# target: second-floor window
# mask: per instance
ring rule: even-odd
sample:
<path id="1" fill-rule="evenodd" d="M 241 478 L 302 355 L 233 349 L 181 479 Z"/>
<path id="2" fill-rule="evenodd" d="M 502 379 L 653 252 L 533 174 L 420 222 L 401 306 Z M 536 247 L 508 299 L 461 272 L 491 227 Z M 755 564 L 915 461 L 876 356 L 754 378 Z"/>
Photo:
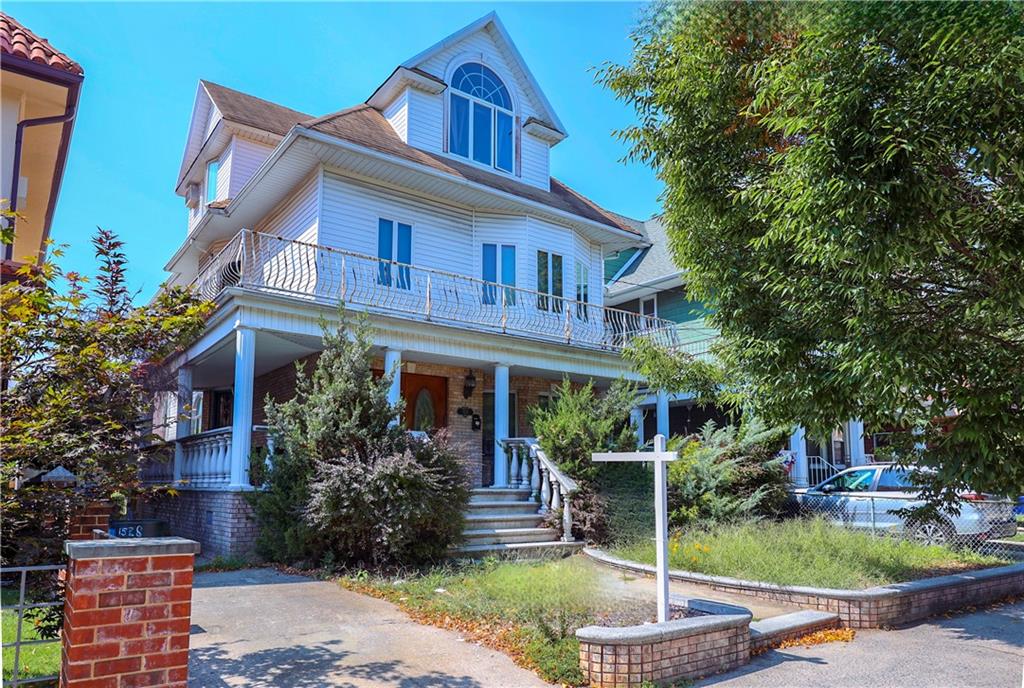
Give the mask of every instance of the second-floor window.
<path id="1" fill-rule="evenodd" d="M 537 253 L 537 291 L 539 292 L 537 306 L 539 310 L 562 313 L 563 301 L 563 256 L 546 251 L 540 250 Z"/>
<path id="2" fill-rule="evenodd" d="M 402 289 L 411 289 L 411 281 L 410 266 L 411 262 L 412 226 L 388 219 L 380 218 L 378 224 L 378 257 L 381 261 L 378 266 L 377 280 L 379 284 L 387 286 L 396 286 Z"/>
<path id="3" fill-rule="evenodd" d="M 206 204 L 211 203 L 217 200 L 217 180 L 219 168 L 219 160 L 214 160 L 207 163 L 206 180 Z"/>
<path id="4" fill-rule="evenodd" d="M 575 273 L 576 279 L 576 288 L 577 316 L 581 319 L 588 319 L 589 289 L 589 267 L 585 264 L 577 260 Z"/>
<path id="5" fill-rule="evenodd" d="M 493 305 L 499 302 L 498 284 L 505 286 L 503 298 L 506 305 L 515 305 L 516 267 L 516 247 L 512 245 L 500 245 L 486 242 L 482 246 L 482 278 L 486 284 L 483 288 L 483 302 L 488 305 Z"/>
<path id="6" fill-rule="evenodd" d="M 509 92 L 500 79 L 491 69 L 478 63 L 466 63 L 457 68 L 452 77 L 449 105 L 449 150 L 452 154 L 511 173 L 514 159 L 513 106 Z"/>

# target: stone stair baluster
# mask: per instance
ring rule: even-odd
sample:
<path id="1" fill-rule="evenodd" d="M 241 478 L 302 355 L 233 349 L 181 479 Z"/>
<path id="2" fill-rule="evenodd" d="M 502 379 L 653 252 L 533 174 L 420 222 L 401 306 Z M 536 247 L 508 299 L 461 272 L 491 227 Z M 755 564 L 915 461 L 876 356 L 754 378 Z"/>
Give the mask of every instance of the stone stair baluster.
<path id="1" fill-rule="evenodd" d="M 518 486 L 522 488 L 529 487 L 530 485 L 529 461 L 529 453 L 527 448 L 523 445 L 521 452 L 519 474 L 520 478 Z"/>
<path id="2" fill-rule="evenodd" d="M 537 513 L 544 514 L 548 513 L 551 497 L 551 484 L 549 470 L 543 466 L 541 467 L 542 479 L 542 484 L 540 494 L 540 507 Z"/>
<path id="3" fill-rule="evenodd" d="M 530 482 L 531 492 L 530 497 L 531 501 L 537 501 L 540 496 L 540 472 L 539 461 L 532 449 L 531 452 L 531 473 Z"/>
<path id="4" fill-rule="evenodd" d="M 519 449 L 518 444 L 511 443 L 510 448 L 510 452 L 506 451 L 506 455 L 510 453 L 511 457 L 509 477 L 509 486 L 514 488 L 519 486 L 519 482 L 520 478 L 519 473 L 519 462 L 518 457 Z"/>

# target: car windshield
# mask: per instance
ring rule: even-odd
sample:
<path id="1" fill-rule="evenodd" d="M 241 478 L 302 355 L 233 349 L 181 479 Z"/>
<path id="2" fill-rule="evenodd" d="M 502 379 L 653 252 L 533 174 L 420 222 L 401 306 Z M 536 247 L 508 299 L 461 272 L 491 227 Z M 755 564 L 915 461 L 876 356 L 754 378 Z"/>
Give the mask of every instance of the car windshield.
<path id="1" fill-rule="evenodd" d="M 875 470 L 871 469 L 862 469 L 839 474 L 835 476 L 820 487 L 824 490 L 827 487 L 833 491 L 846 492 L 861 492 L 870 490 Z"/>

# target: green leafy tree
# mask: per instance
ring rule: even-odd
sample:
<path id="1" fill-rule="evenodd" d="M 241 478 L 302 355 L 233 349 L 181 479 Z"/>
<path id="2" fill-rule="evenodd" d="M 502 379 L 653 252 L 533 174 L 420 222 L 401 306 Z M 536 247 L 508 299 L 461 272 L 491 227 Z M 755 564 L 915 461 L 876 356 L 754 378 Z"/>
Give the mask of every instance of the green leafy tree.
<path id="1" fill-rule="evenodd" d="M 336 332 L 323 325 L 323 351 L 308 376 L 298 363 L 295 398 L 279 404 L 268 396 L 266 406 L 268 424 L 279 448 L 266 475 L 265 489 L 250 495 L 261 530 L 257 545 L 261 554 L 274 561 L 316 563 L 323 562 L 380 564 L 418 562 L 440 557 L 461 534 L 469 490 L 463 464 L 442 431 L 427 439 L 413 437 L 393 420 L 401 416 L 402 405 L 392 406 L 387 398 L 394 370 L 375 376 L 369 324 L 363 319 L 352 322 L 342 309 Z"/>
<path id="2" fill-rule="evenodd" d="M 187 289 L 164 288 L 148 305 L 135 306 L 126 282 L 127 263 L 120 240 L 110 231 L 99 229 L 93 241 L 99 266 L 94 284 L 78 273 L 64 273 L 54 262 L 23 266 L 18 279 L 0 286 L 0 375 L 4 381 L 0 402 L 0 435 L 3 439 L 2 548 L 4 564 L 38 564 L 59 561 L 71 518 L 90 502 L 107 500 L 122 503 L 149 490 L 139 482 L 140 445 L 151 438 L 138 422 L 148 414 L 154 391 L 167 387 L 159 374 L 161 360 L 198 335 L 212 306 Z M 10 490 L 15 481 L 58 468 L 67 469 L 78 481 L 73 487 L 59 484 L 26 484 Z M 50 255 L 60 259 L 63 250 L 56 248 Z"/>
<path id="3" fill-rule="evenodd" d="M 722 331 L 721 360 L 769 422 L 801 422 L 822 433 L 844 418 L 861 417 L 872 428 L 898 428 L 898 455 L 935 468 L 935 491 L 963 486 L 1003 494 L 1024 492 L 1024 184 L 1024 6 L 1018 3 L 814 3 L 705 2 L 659 5 L 633 34 L 634 54 L 628 65 L 608 65 L 599 76 L 606 86 L 636 109 L 640 121 L 620 134 L 631 147 L 630 157 L 654 167 L 665 184 L 664 201 L 671 248 L 693 294 L 712 308 L 711 322 Z"/>

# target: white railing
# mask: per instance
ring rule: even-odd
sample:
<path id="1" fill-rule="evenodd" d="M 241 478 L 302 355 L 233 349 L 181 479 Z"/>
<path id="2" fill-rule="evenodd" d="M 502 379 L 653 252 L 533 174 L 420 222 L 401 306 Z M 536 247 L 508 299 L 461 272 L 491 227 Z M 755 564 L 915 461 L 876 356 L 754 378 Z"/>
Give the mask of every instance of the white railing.
<path id="1" fill-rule="evenodd" d="M 807 455 L 808 469 L 808 485 L 813 486 L 817 485 L 833 476 L 846 468 L 846 466 L 834 464 L 823 457 L 814 455 Z"/>
<path id="2" fill-rule="evenodd" d="M 548 458 L 535 438 L 509 438 L 500 442 L 505 449 L 504 457 L 496 457 L 496 460 L 506 460 L 510 487 L 527 488 L 531 490 L 530 498 L 538 503 L 538 514 L 561 513 L 563 534 L 562 541 L 573 542 L 572 529 L 571 496 L 579 488 L 576 482 L 562 473 L 555 463 Z"/>
<path id="3" fill-rule="evenodd" d="M 231 427 L 215 429 L 189 436 L 181 440 L 181 481 L 189 487 L 198 488 L 225 486 L 230 483 Z"/>
<path id="4" fill-rule="evenodd" d="M 696 355 L 706 354 L 713 337 L 694 341 L 683 341 L 676 323 L 646 315 L 480 280 L 468 276 L 409 265 L 329 247 L 243 230 L 203 267 L 194 283 L 204 298 L 213 299 L 229 286 L 294 296 L 320 303 L 355 305 L 370 311 L 447 324 L 472 325 L 478 329 L 564 343 L 589 348 L 618 351 L 634 337 L 646 337 L 664 346 Z"/>

